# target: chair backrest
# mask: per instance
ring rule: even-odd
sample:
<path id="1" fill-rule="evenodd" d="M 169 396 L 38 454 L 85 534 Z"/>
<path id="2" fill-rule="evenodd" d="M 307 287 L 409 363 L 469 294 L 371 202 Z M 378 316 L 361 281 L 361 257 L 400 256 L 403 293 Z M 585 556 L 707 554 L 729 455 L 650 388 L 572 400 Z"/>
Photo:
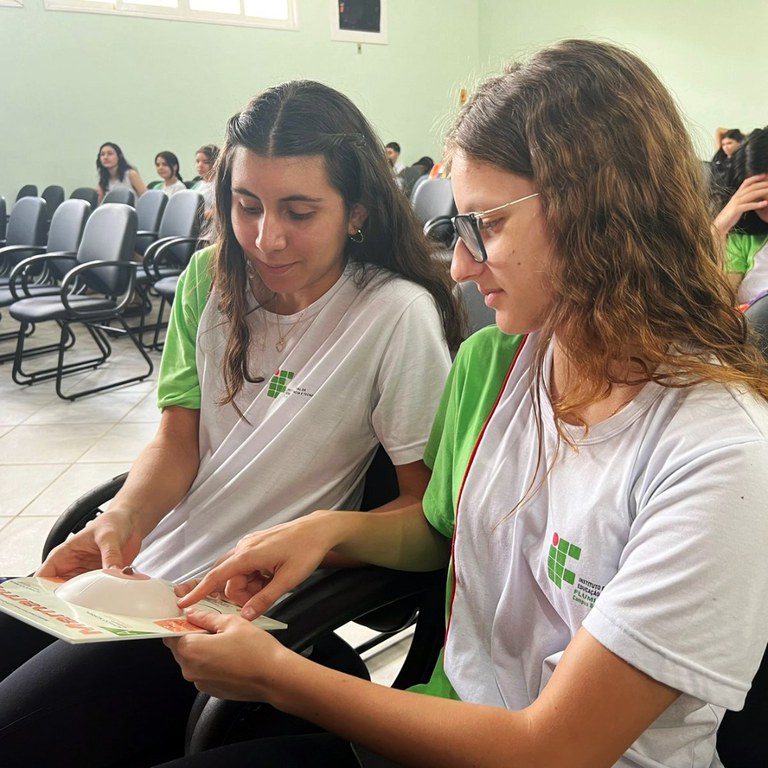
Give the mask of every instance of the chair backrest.
<path id="1" fill-rule="evenodd" d="M 70 196 L 70 199 L 82 199 L 87 201 L 91 205 L 91 209 L 94 210 L 98 204 L 98 193 L 96 189 L 91 187 L 82 187 L 74 189 Z"/>
<path id="2" fill-rule="evenodd" d="M 456 212 L 450 178 L 436 178 L 428 179 L 420 184 L 413 194 L 412 204 L 416 217 L 422 225 L 434 218 L 440 216 L 453 216 Z"/>
<path id="3" fill-rule="evenodd" d="M 23 197 L 14 204 L 9 218 L 6 235 L 6 245 L 21 245 L 44 246 L 46 242 L 47 226 L 48 222 L 46 201 L 39 197 Z"/>
<path id="4" fill-rule="evenodd" d="M 0 195 L 0 242 L 5 240 L 7 221 L 6 201 L 4 197 Z"/>
<path id="5" fill-rule="evenodd" d="M 76 259 L 80 263 L 97 260 L 132 262 L 137 227 L 136 210 L 127 204 L 108 203 L 100 206 L 91 214 L 86 224 Z M 92 291 L 112 296 L 122 295 L 127 289 L 130 275 L 128 269 L 117 269 L 105 266 L 86 271 L 83 275 L 83 280 Z"/>
<path id="6" fill-rule="evenodd" d="M 107 192 L 103 199 L 102 204 L 126 204 L 131 206 L 135 206 L 136 200 L 136 195 L 132 190 L 121 187 Z"/>
<path id="7" fill-rule="evenodd" d="M 57 209 L 65 199 L 65 193 L 63 187 L 56 185 L 50 185 L 45 188 L 41 194 L 41 197 L 46 201 L 49 220 L 52 220 L 53 215 Z"/>
<path id="8" fill-rule="evenodd" d="M 204 209 L 204 198 L 199 192 L 192 190 L 183 190 L 176 193 L 169 199 L 163 215 L 159 230 L 159 239 L 170 237 L 195 237 L 199 235 L 203 219 Z M 186 264 L 195 248 L 195 243 L 176 245 L 170 249 L 174 260 L 182 265 Z"/>
<path id="9" fill-rule="evenodd" d="M 495 312 L 485 304 L 484 299 L 477 286 L 472 280 L 459 284 L 458 288 L 468 316 L 469 334 L 474 333 L 480 329 L 495 323 Z"/>
<path id="10" fill-rule="evenodd" d="M 91 212 L 91 206 L 85 200 L 77 199 L 71 199 L 65 201 L 58 207 L 51 220 L 46 251 L 50 253 L 62 251 L 76 253 L 79 247 L 87 220 Z M 60 278 L 73 266 L 71 261 L 54 259 L 47 263 L 56 278 Z"/>
<path id="11" fill-rule="evenodd" d="M 417 189 L 425 182 L 430 178 L 426 174 L 416 179 L 414 183 L 409 197 L 412 207 L 416 193 Z"/>
<path id="12" fill-rule="evenodd" d="M 417 180 L 426 174 L 422 166 L 413 165 L 405 168 L 400 175 L 402 186 L 402 191 L 409 197 Z"/>
<path id="13" fill-rule="evenodd" d="M 758 334 L 760 345 L 764 354 L 768 360 L 768 294 L 754 302 L 745 312 L 745 317 L 748 323 Z"/>
<path id="14" fill-rule="evenodd" d="M 139 197 L 136 206 L 138 230 L 158 232 L 161 220 L 169 199 L 162 190 L 150 189 Z"/>
<path id="15" fill-rule="evenodd" d="M 38 189 L 36 185 L 32 184 L 28 184 L 21 187 L 18 192 L 16 197 L 16 201 L 17 201 L 25 197 L 38 197 Z"/>

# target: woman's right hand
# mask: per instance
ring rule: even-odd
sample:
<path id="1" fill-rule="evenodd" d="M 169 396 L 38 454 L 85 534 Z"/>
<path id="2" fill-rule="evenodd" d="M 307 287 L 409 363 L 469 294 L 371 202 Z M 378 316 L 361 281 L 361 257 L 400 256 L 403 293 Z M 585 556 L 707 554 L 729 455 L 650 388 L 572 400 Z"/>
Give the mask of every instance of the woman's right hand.
<path id="1" fill-rule="evenodd" d="M 739 220 L 744 213 L 765 208 L 768 204 L 768 174 L 760 174 L 746 178 L 715 219 L 714 227 L 724 238 Z"/>
<path id="2" fill-rule="evenodd" d="M 139 551 L 142 539 L 128 514 L 117 510 L 109 510 L 88 523 L 85 528 L 52 550 L 48 557 L 36 572 L 35 576 L 69 578 L 85 572 L 102 568 L 116 567 L 121 568 L 132 563 Z"/>
<path id="3" fill-rule="evenodd" d="M 335 544 L 333 520 L 339 519 L 336 515 L 344 513 L 317 512 L 301 519 L 249 534 L 239 541 L 235 548 L 222 557 L 194 589 L 178 602 L 180 608 L 187 608 L 211 593 L 223 592 L 228 599 L 242 606 L 242 617 L 251 620 L 263 614 L 277 599 L 297 586 L 316 570 Z"/>

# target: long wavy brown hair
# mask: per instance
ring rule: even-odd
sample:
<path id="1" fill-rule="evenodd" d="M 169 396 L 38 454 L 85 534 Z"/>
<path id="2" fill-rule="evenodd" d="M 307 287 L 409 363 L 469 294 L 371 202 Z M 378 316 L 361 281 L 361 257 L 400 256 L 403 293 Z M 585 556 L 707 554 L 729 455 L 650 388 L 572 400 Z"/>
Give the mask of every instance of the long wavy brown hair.
<path id="1" fill-rule="evenodd" d="M 533 373 L 543 385 L 543 361 L 546 348 L 555 335 L 580 377 L 554 404 L 556 413 L 582 423 L 575 412 L 607 395 L 612 384 L 654 381 L 666 387 L 683 387 L 706 381 L 745 386 L 768 400 L 768 372 L 763 356 L 752 338 L 722 270 L 720 248 L 712 232 L 705 181 L 684 124 L 670 94 L 650 68 L 632 53 L 607 43 L 571 39 L 548 48 L 483 84 L 463 107 L 447 139 L 447 157 L 457 151 L 532 180 L 539 191 L 553 251 L 551 281 L 554 301 L 543 326 Z M 622 370 L 641 371 L 629 382 L 616 376 Z"/>
<path id="2" fill-rule="evenodd" d="M 216 229 L 220 234 L 216 246 L 213 283 L 218 293 L 220 309 L 230 325 L 222 367 L 226 391 L 221 402 L 232 403 L 246 380 L 250 380 L 249 333 L 247 322 L 249 287 L 244 253 L 234 234 L 231 222 L 231 168 L 235 148 L 242 147 L 264 157 L 321 156 L 325 159 L 329 182 L 341 195 L 348 211 L 354 204 L 363 204 L 368 214 L 362 229 L 364 239 L 362 243 L 347 240 L 344 258 L 360 266 L 355 276 L 361 288 L 379 271 L 369 267 L 380 267 L 423 286 L 433 297 L 441 316 L 448 345 L 454 352 L 462 339 L 463 327 L 462 312 L 453 292 L 453 284 L 446 266 L 434 258 L 434 245 L 424 236 L 407 199 L 396 186 L 381 142 L 363 115 L 347 97 L 330 87 L 311 81 L 292 81 L 268 89 L 252 99 L 247 106 L 228 121 L 224 144 L 216 164 Z"/>

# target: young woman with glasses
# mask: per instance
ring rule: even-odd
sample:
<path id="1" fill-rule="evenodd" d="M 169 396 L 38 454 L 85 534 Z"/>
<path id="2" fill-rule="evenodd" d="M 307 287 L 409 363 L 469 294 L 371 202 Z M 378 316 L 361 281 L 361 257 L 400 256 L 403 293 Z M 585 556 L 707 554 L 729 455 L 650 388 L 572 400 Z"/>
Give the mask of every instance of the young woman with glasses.
<path id="1" fill-rule="evenodd" d="M 768 535 L 768 517 L 763 512 L 768 489 L 768 370 L 733 303 L 733 294 L 721 272 L 700 169 L 680 115 L 660 80 L 634 55 L 610 44 L 566 40 L 481 86 L 462 109 L 446 145 L 458 210 L 453 277 L 476 282 L 498 322 L 465 342 L 454 364 L 424 459 L 434 472 L 423 503 L 377 516 L 321 511 L 288 526 L 248 537 L 182 601 L 186 607 L 211 590 L 224 588 L 246 605 L 247 616 L 258 614 L 312 571 L 331 552 L 398 569 L 427 570 L 450 564 L 445 649 L 430 683 L 417 692 L 388 689 L 317 666 L 238 617 L 191 616 L 210 633 L 168 642 L 189 680 L 218 697 L 263 701 L 336 734 L 227 746 L 171 765 L 286 765 L 302 744 L 311 744 L 316 759 L 302 758 L 301 765 L 360 765 L 348 742 L 356 742 L 398 764 L 433 766 L 718 767 L 714 737 L 725 710 L 741 708 L 768 639 L 768 566 L 761 545 Z"/>

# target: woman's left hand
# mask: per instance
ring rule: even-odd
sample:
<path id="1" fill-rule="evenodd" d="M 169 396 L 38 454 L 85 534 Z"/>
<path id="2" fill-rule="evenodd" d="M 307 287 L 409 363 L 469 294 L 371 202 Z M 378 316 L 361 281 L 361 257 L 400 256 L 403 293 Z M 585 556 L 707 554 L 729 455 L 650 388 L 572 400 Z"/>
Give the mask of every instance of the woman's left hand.
<path id="1" fill-rule="evenodd" d="M 193 634 L 163 641 L 173 654 L 182 671 L 183 677 L 194 684 L 201 692 L 220 698 L 244 701 L 268 701 L 269 690 L 274 688 L 280 661 L 291 653 L 269 634 L 239 616 L 218 614 L 206 611 L 188 611 L 187 620 L 212 634 Z"/>

